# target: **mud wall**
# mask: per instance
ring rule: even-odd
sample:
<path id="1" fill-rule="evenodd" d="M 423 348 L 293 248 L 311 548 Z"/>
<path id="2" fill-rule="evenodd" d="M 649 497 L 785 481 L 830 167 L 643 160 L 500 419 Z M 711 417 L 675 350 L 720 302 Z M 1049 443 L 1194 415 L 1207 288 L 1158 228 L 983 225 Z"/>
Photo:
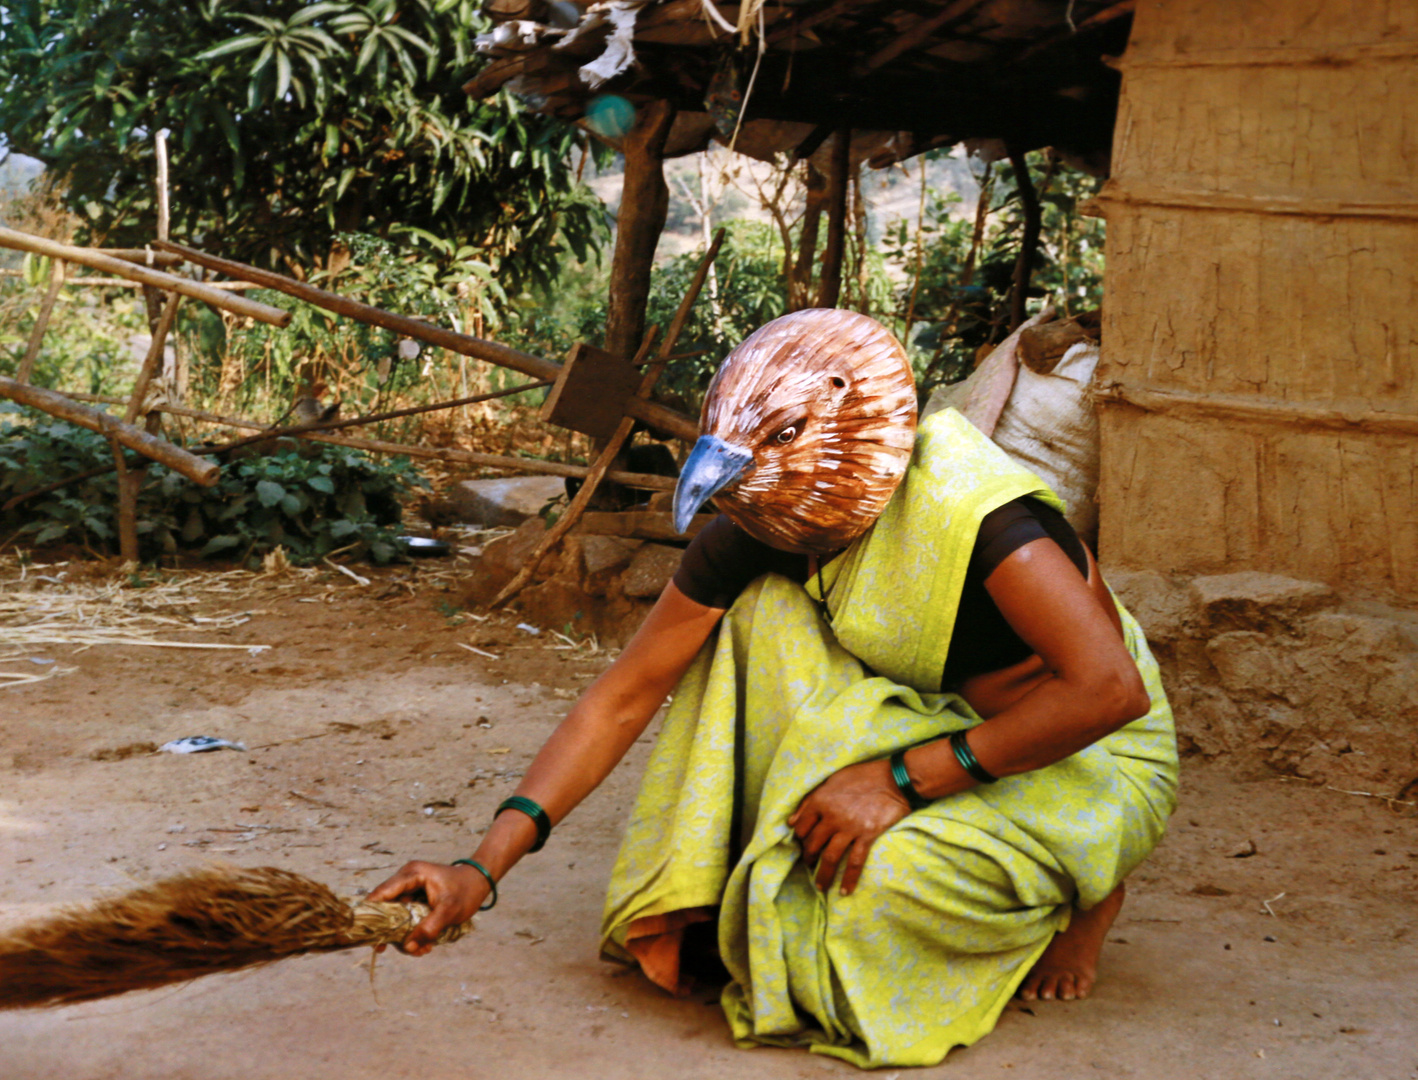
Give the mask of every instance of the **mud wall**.
<path id="1" fill-rule="evenodd" d="M 1258 570 L 1336 586 L 1350 594 L 1418 606 L 1418 215 L 1418 5 L 1362 0 L 1340 5 L 1318 0 L 1181 0 L 1139 5 L 1126 57 L 1112 178 L 1099 199 L 1108 222 L 1108 283 L 1099 381 L 1102 386 L 1101 554 L 1111 566 L 1189 575 Z"/>

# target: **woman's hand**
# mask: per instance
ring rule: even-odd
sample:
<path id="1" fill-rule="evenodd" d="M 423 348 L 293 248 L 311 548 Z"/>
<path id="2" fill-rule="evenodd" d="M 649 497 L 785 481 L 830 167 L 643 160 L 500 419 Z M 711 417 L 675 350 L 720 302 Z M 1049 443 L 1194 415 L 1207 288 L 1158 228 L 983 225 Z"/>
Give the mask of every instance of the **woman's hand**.
<path id="1" fill-rule="evenodd" d="M 432 910 L 414 929 L 400 948 L 406 954 L 417 957 L 427 954 L 440 934 L 448 927 L 469 921 L 485 901 L 491 890 L 487 881 L 477 870 L 467 866 L 453 866 L 416 861 L 406 864 L 394 875 L 375 888 L 366 898 L 372 902 L 389 902 L 404 899 L 426 900 Z"/>
<path id="2" fill-rule="evenodd" d="M 810 793 L 787 821 L 802 843 L 804 861 L 810 865 L 817 860 L 816 884 L 823 892 L 829 888 L 844 857 L 846 861 L 840 891 L 845 897 L 854 891 L 874 840 L 909 813 L 911 808 L 892 780 L 889 762 L 882 760 L 848 766 L 828 778 Z"/>

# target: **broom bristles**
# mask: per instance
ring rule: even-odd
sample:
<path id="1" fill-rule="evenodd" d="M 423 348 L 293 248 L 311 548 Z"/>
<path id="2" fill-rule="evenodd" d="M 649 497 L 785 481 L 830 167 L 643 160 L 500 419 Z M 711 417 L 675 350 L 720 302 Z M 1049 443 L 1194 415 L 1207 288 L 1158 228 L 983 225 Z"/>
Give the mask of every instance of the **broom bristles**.
<path id="1" fill-rule="evenodd" d="M 0 934 L 0 1009 L 68 1004 L 172 984 L 219 972 L 233 971 L 301 954 L 384 944 L 401 944 L 428 909 L 422 904 L 346 902 L 317 881 L 278 868 L 213 867 L 166 879 L 116 897 L 61 911 L 53 916 Z M 449 928 L 439 939 L 440 944 L 462 938 L 472 923 Z"/>

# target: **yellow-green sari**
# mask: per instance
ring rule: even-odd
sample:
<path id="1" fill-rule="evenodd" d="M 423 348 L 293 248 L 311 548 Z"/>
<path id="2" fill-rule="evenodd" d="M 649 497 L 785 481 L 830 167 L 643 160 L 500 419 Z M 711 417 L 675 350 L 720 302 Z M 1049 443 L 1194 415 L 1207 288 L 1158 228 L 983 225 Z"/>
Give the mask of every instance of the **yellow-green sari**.
<path id="1" fill-rule="evenodd" d="M 627 960 L 635 926 L 675 925 L 676 914 L 717 907 L 719 948 L 732 977 L 722 1003 L 739 1044 L 801 1045 L 866 1066 L 936 1064 L 955 1045 L 969 1045 L 991 1030 L 1006 1002 L 1073 909 L 1099 903 L 1157 845 L 1174 804 L 1177 765 L 1172 720 L 1154 660 L 1134 619 L 1122 610 L 1126 639 L 1154 703 L 1149 714 L 1062 762 L 945 799 L 909 815 L 875 842 L 857 890 L 849 897 L 816 889 L 786 819 L 815 785 L 842 768 L 979 722 L 963 698 L 937 691 L 973 539 L 986 512 L 1022 494 L 1052 495 L 951 410 L 922 423 L 911 471 L 876 526 L 824 570 L 830 625 L 809 589 L 772 574 L 758 580 L 738 599 L 675 691 L 612 875 L 603 930 L 605 951 Z"/>

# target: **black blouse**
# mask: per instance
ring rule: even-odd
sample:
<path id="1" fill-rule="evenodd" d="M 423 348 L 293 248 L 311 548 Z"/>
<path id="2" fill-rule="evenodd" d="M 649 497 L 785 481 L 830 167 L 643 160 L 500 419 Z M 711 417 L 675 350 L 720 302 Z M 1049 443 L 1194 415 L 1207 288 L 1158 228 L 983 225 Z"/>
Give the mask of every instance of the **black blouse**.
<path id="1" fill-rule="evenodd" d="M 1008 667 L 1034 654 L 1006 621 L 985 587 L 985 580 L 1010 554 L 1036 539 L 1053 539 L 1086 578 L 1088 566 L 1084 545 L 1062 515 L 1042 501 L 1027 497 L 1007 503 L 988 514 L 981 524 L 966 575 L 941 684 L 943 689 L 952 689 L 971 676 Z M 753 538 L 721 514 L 697 535 L 689 546 L 673 581 L 688 598 L 706 606 L 726 609 L 749 584 L 764 573 L 775 572 L 801 584 L 807 583 L 810 566 L 808 556 L 783 552 Z"/>

